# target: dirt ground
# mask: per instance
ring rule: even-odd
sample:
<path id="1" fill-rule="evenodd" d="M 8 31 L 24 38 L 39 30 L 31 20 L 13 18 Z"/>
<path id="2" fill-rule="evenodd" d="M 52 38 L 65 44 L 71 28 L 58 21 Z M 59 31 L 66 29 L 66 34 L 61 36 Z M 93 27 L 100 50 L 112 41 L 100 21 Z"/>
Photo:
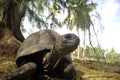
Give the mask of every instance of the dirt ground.
<path id="1" fill-rule="evenodd" d="M 78 60 L 76 59 L 73 63 L 78 73 L 76 78 L 78 79 L 76 80 L 120 80 L 120 63 L 110 63 L 100 62 L 89 60 Z M 11 57 L 5 56 L 4 57 L 0 57 L 0 79 L 1 80 L 1 77 L 5 76 L 4 75 L 9 73 L 10 72 L 15 70 L 16 68 L 17 70 L 17 67 L 15 63 L 15 57 Z M 55 78 L 54 80 L 56 80 Z"/>
<path id="2" fill-rule="evenodd" d="M 90 60 L 75 60 L 74 63 L 75 67 L 78 72 L 78 75 L 77 75 L 79 78 L 76 78 L 79 80 L 80 78 L 81 77 L 83 78 L 80 80 L 120 80 L 120 63 L 109 63 L 101 62 Z"/>

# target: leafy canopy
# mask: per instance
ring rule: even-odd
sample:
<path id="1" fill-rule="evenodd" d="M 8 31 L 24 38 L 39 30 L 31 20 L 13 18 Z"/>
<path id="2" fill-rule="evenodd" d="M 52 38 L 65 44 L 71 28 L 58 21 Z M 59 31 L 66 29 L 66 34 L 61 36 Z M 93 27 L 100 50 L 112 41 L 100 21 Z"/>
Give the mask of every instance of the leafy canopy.
<path id="1" fill-rule="evenodd" d="M 43 26 L 47 28 L 49 27 L 53 27 L 60 26 L 64 24 L 67 24 L 69 29 L 73 29 L 74 26 L 78 27 L 76 28 L 81 28 L 83 30 L 87 29 L 91 26 L 90 25 L 92 22 L 90 18 L 89 12 L 93 10 L 96 6 L 96 4 L 92 2 L 89 1 L 91 0 L 8 0 L 10 1 L 6 0 L 0 0 L 0 4 L 2 4 L 2 7 L 6 7 L 8 3 L 12 3 L 17 4 L 16 10 L 19 10 L 21 12 L 25 9 L 26 11 L 25 16 L 27 16 L 30 22 L 34 24 L 38 27 L 41 28 Z M 65 19 L 64 17 L 63 20 L 59 20 L 57 15 L 59 14 L 61 15 L 65 14 L 66 10 L 67 12 Z"/>

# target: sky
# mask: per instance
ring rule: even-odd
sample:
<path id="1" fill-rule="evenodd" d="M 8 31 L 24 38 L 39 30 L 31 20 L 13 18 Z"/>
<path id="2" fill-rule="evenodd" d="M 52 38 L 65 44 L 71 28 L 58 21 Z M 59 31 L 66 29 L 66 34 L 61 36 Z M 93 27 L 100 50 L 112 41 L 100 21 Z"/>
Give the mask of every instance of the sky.
<path id="1" fill-rule="evenodd" d="M 101 18 L 104 28 L 102 31 L 98 32 L 97 33 L 99 41 L 100 44 L 102 48 L 110 50 L 113 48 L 114 48 L 116 52 L 120 53 L 120 36 L 119 38 L 120 30 L 120 0 L 104 0 L 103 1 L 105 1 L 104 3 L 99 1 L 101 1 L 103 0 L 101 0 L 97 0 L 95 1 L 99 4 L 96 10 L 100 13 Z M 73 33 L 77 34 L 76 29 L 74 29 L 71 31 L 66 29 L 66 27 L 60 28 L 62 29 L 58 28 L 56 31 L 60 33 L 60 34 Z M 26 30 L 30 31 L 32 28 L 32 30 L 34 29 L 33 33 L 34 32 L 38 31 L 39 30 L 34 27 L 31 28 Z M 24 24 L 28 25 L 26 26 L 31 26 L 28 22 L 28 20 L 24 21 Z M 26 38 L 30 33 L 25 33 L 26 34 L 24 34 Z M 102 3 L 102 7 L 101 6 Z M 81 36 L 83 36 L 82 34 Z"/>
<path id="2" fill-rule="evenodd" d="M 119 38 L 120 30 L 120 0 L 105 0 L 101 1 L 103 0 L 96 0 L 96 1 L 99 5 L 98 4 L 97 10 L 99 13 L 100 14 L 102 23 L 103 23 L 104 29 L 102 29 L 102 31 L 97 32 L 97 30 L 96 30 L 99 41 L 100 44 L 102 48 L 110 50 L 113 48 L 114 48 L 116 52 L 120 53 L 120 36 Z M 62 34 L 66 33 L 66 32 L 68 33 L 72 31 L 70 31 L 65 29 L 65 27 L 62 28 L 64 29 L 58 29 L 57 31 L 61 33 Z M 76 34 L 77 34 L 76 30 L 74 29 L 72 32 Z M 82 37 L 84 36 L 82 35 L 81 35 Z M 106 1 L 104 2 L 102 1 Z M 102 3 L 102 7 L 101 5 Z M 65 30 L 67 31 L 64 31 Z M 96 41 L 95 42 L 96 44 Z"/>
<path id="3" fill-rule="evenodd" d="M 101 10 L 99 11 L 102 19 L 103 20 L 104 30 L 103 28 L 103 33 L 101 34 L 99 34 L 99 38 L 102 44 L 101 44 L 103 48 L 109 49 L 114 48 L 116 52 L 119 52 L 120 54 L 120 36 L 119 38 L 120 30 L 120 1 L 118 0 L 106 0 L 106 1 L 103 6 Z"/>

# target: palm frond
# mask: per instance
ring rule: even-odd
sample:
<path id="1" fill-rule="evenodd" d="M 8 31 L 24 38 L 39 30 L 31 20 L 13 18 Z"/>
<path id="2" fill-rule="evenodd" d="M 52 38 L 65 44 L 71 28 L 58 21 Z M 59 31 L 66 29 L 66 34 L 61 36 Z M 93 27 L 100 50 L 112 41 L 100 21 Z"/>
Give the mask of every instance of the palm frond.
<path id="1" fill-rule="evenodd" d="M 88 12 L 89 12 L 95 9 L 97 5 L 96 3 L 89 3 L 91 4 L 87 4 L 87 8 Z"/>
<path id="2" fill-rule="evenodd" d="M 17 6 L 16 11 L 17 9 L 20 13 L 21 12 L 28 6 L 29 2 L 29 0 L 18 0 L 20 1 L 14 0 L 16 2 Z"/>

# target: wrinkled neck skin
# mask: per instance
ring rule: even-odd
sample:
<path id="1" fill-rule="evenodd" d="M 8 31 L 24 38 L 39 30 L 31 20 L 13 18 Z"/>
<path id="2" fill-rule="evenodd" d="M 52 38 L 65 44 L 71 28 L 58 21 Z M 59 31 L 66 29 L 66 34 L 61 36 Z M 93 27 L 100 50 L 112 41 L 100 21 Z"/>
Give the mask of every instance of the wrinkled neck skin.
<path id="1" fill-rule="evenodd" d="M 44 69 L 45 72 L 50 71 L 52 71 L 57 65 L 61 59 L 62 58 L 66 55 L 69 54 L 76 49 L 79 44 L 79 39 L 76 35 L 72 34 L 67 34 L 63 36 L 61 37 L 63 38 L 58 38 L 58 39 L 50 53 L 46 53 L 48 54 L 44 57 L 43 64 L 45 71 Z"/>

